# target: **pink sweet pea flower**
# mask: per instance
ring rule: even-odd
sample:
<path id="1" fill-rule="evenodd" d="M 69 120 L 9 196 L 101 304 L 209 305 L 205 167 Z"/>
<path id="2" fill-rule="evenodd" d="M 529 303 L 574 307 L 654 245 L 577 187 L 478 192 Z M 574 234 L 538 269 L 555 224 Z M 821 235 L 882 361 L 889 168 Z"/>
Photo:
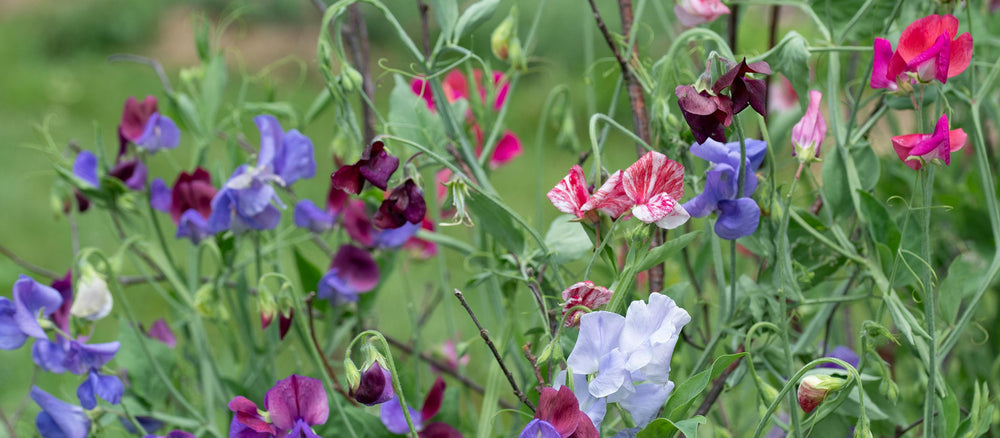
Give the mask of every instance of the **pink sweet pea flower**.
<path id="1" fill-rule="evenodd" d="M 900 76 L 910 72 L 914 73 L 917 80 L 927 83 L 935 79 L 943 83 L 964 71 L 971 62 L 973 40 L 971 34 L 967 32 L 956 37 L 959 21 L 952 15 L 930 15 L 912 23 L 903 31 L 898 46 L 894 54 L 889 40 L 876 38 L 874 45 L 874 64 L 870 83 L 873 88 L 885 88 L 895 91 L 900 80 Z"/>
<path id="2" fill-rule="evenodd" d="M 597 210 L 607 214 L 614 219 L 618 218 L 632 207 L 634 203 L 627 195 L 622 184 L 623 172 L 619 169 L 609 177 L 605 182 L 587 201 L 581 208 L 582 211 L 587 212 L 593 210 Z"/>
<path id="3" fill-rule="evenodd" d="M 552 189 L 547 194 L 548 199 L 552 202 L 556 209 L 564 213 L 572 214 L 579 218 L 583 218 L 586 213 L 582 208 L 587 202 L 590 195 L 587 189 L 585 177 L 581 167 L 578 165 L 574 165 L 566 176 Z"/>
<path id="4" fill-rule="evenodd" d="M 579 325 L 580 318 L 584 315 L 584 311 L 580 309 L 573 309 L 574 307 L 583 306 L 591 310 L 595 310 L 599 307 L 609 302 L 614 292 L 602 286 L 596 286 L 592 281 L 583 281 L 572 285 L 562 292 L 562 297 L 565 301 L 563 305 L 563 314 L 565 319 L 564 323 L 565 327 L 571 327 Z"/>
<path id="5" fill-rule="evenodd" d="M 792 155 L 798 157 L 800 161 L 807 161 L 813 157 L 819 157 L 820 151 L 820 146 L 826 135 L 827 131 L 826 121 L 819 108 L 821 103 L 822 93 L 816 90 L 811 90 L 809 94 L 809 105 L 805 114 L 799 122 L 795 124 L 792 130 L 791 138 L 793 146 Z"/>
<path id="6" fill-rule="evenodd" d="M 924 163 L 937 159 L 943 161 L 945 165 L 950 165 L 950 154 L 963 148 L 967 139 L 966 133 L 961 129 L 949 130 L 949 123 L 946 115 L 942 115 L 935 127 L 933 134 L 911 134 L 892 137 L 891 141 L 898 156 L 908 166 L 915 170 L 921 169 Z"/>
<path id="7" fill-rule="evenodd" d="M 680 0 L 673 8 L 679 22 L 686 27 L 693 27 L 700 24 L 713 21 L 722 15 L 731 13 L 729 9 L 718 0 Z"/>

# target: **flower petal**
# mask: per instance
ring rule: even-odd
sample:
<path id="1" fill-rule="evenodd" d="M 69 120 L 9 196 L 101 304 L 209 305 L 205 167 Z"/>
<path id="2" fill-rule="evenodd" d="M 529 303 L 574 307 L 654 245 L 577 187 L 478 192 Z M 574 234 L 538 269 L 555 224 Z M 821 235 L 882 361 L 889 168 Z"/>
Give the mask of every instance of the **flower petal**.
<path id="1" fill-rule="evenodd" d="M 96 188 L 100 186 L 100 184 L 97 173 L 98 171 L 98 165 L 97 158 L 94 154 L 87 150 L 82 150 L 77 156 L 74 162 L 73 169 L 73 174 L 85 182 L 91 187 Z"/>
<path id="2" fill-rule="evenodd" d="M 666 193 L 661 193 L 654 196 L 646 203 L 637 205 L 632 208 L 632 214 L 641 221 L 647 223 L 654 223 L 663 219 L 668 215 L 673 212 L 678 205 L 677 201 Z"/>
<path id="3" fill-rule="evenodd" d="M 285 379 L 279 381 L 266 393 L 264 401 L 265 408 L 270 414 L 271 422 L 280 429 L 292 429 L 296 421 L 301 419 L 311 426 L 325 423 L 328 417 L 329 411 L 328 399 L 322 384 L 318 379 L 293 374 Z"/>
<path id="4" fill-rule="evenodd" d="M 566 176 L 554 187 L 546 195 L 556 208 L 563 213 L 572 214 L 578 217 L 583 217 L 584 213 L 580 208 L 587 203 L 589 195 L 587 191 L 584 173 L 579 165 L 574 165 Z"/>
<path id="5" fill-rule="evenodd" d="M 398 397 L 395 397 L 380 405 L 380 418 L 383 424 L 392 433 L 401 435 L 409 433 L 409 428 Z M 419 411 L 411 407 L 407 407 L 414 426 L 415 430 L 419 431 L 423 429 L 423 420 Z"/>
<path id="6" fill-rule="evenodd" d="M 296 180 L 312 178 L 316 171 L 316 165 L 312 141 L 297 130 L 293 129 L 284 134 L 279 154 L 274 159 L 274 172 L 283 180 L 285 185 L 290 187 Z"/>
<path id="7" fill-rule="evenodd" d="M 617 218 L 633 206 L 634 203 L 625 192 L 622 182 L 623 171 L 619 170 L 612 174 L 607 180 L 588 200 L 580 209 L 584 212 L 598 210 L 607 214 L 613 218 Z"/>
<path id="8" fill-rule="evenodd" d="M 575 374 L 590 374 L 598 371 L 599 362 L 603 356 L 609 353 L 618 346 L 619 338 L 625 323 L 625 318 L 615 313 L 603 311 L 589 313 L 581 317 L 580 332 L 575 345 L 566 362 L 568 367 L 572 368 Z"/>
<path id="9" fill-rule="evenodd" d="M 733 240 L 753 234 L 756 230 L 759 222 L 760 214 L 760 209 L 756 202 L 750 198 L 745 197 L 734 200 L 723 200 L 718 203 L 720 213 L 714 228 L 717 235 L 724 239 Z"/>

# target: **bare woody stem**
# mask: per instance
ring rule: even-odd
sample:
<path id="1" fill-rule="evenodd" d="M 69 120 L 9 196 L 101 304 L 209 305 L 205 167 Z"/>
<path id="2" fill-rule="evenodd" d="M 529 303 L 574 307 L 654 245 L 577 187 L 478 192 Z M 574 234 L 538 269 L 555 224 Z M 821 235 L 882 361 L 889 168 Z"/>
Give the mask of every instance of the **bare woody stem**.
<path id="1" fill-rule="evenodd" d="M 417 0 L 418 9 L 421 23 L 421 32 L 423 44 L 424 54 L 426 58 L 430 57 L 431 50 L 428 20 L 428 10 L 429 8 L 423 0 Z"/>
<path id="2" fill-rule="evenodd" d="M 316 334 L 313 315 L 313 302 L 316 296 L 315 293 L 311 293 L 305 298 L 308 325 L 310 338 L 314 346 L 320 357 L 326 373 L 330 378 L 333 384 L 334 389 L 348 401 L 355 406 L 359 406 L 359 403 L 344 389 L 340 383 L 336 373 L 329 362 L 327 357 L 319 343 Z"/>
<path id="3" fill-rule="evenodd" d="M 454 293 L 477 327 L 481 336 L 489 348 L 505 375 L 515 395 L 518 399 L 532 411 L 535 412 L 535 407 L 528 399 L 525 394 L 521 391 L 512 374 L 507 367 L 502 357 L 497 350 L 489 335 L 488 331 L 481 325 L 471 308 L 465 299 L 461 291 L 455 288 Z"/>
<path id="4" fill-rule="evenodd" d="M 64 276 L 40 266 L 31 263 L 18 257 L 15 253 L 4 246 L 0 245 L 0 253 L 8 257 L 11 261 L 25 269 L 39 275 L 55 280 L 62 278 Z"/>
<path id="5" fill-rule="evenodd" d="M 369 61 L 369 42 L 366 24 L 358 3 L 354 3 L 348 6 L 347 26 L 342 29 L 342 34 L 347 43 L 349 52 L 352 62 L 362 77 L 362 89 L 366 97 L 362 97 L 361 105 L 363 120 L 364 137 L 366 142 L 375 137 L 376 116 L 373 109 L 366 101 L 373 102 L 375 91 L 370 75 Z"/>

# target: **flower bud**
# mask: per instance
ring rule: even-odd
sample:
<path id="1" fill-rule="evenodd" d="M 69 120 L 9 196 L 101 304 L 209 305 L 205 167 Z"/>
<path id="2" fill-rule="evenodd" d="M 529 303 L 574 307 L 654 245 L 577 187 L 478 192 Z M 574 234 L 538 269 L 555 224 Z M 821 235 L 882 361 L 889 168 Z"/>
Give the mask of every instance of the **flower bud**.
<path id="1" fill-rule="evenodd" d="M 527 68 L 527 58 L 519 40 L 516 36 L 511 40 L 508 51 L 510 64 L 513 68 L 520 71 L 525 71 Z"/>
<path id="2" fill-rule="evenodd" d="M 348 93 L 351 93 L 361 88 L 363 83 L 363 78 L 359 72 L 349 65 L 344 64 L 341 73 L 338 77 L 338 80 L 343 90 Z"/>
<path id="3" fill-rule="evenodd" d="M 258 305 L 260 311 L 261 329 L 265 329 L 270 325 L 277 313 L 277 303 L 272 293 L 265 288 L 260 288 L 257 295 Z"/>
<path id="4" fill-rule="evenodd" d="M 809 103 L 807 111 L 800 121 L 794 125 L 792 132 L 793 156 L 796 156 L 800 162 L 806 162 L 810 161 L 815 157 L 819 157 L 821 144 L 826 135 L 827 129 L 826 121 L 819 109 L 822 93 L 816 90 L 812 90 L 809 94 Z"/>
<path id="5" fill-rule="evenodd" d="M 491 48 L 493 53 L 498 59 L 506 61 L 509 56 L 509 47 L 512 35 L 516 37 L 517 20 L 516 19 L 516 6 L 512 8 L 511 12 L 494 30 L 491 36 Z"/>
<path id="6" fill-rule="evenodd" d="M 113 299 L 106 282 L 90 264 L 84 264 L 82 268 L 82 272 L 74 298 L 70 313 L 75 316 L 93 321 L 103 318 L 109 314 L 113 305 Z"/>
<path id="7" fill-rule="evenodd" d="M 380 363 L 376 361 L 359 374 L 357 385 L 352 384 L 349 393 L 354 399 L 360 403 L 370 406 L 383 403 L 394 397 L 394 392 L 392 386 L 392 377 L 390 372 L 382 367 Z"/>
<path id="8" fill-rule="evenodd" d="M 797 397 L 799 405 L 805 413 L 810 413 L 825 399 L 830 391 L 840 389 L 845 383 L 844 379 L 839 378 L 827 375 L 808 375 L 801 380 L 797 393 Z"/>

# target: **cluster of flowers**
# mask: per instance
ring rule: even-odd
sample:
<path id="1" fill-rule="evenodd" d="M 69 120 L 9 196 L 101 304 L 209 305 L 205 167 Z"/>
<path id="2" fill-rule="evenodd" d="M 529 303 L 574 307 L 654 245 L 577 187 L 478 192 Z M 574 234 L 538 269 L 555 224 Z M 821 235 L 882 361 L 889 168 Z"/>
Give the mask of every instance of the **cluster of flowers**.
<path id="1" fill-rule="evenodd" d="M 942 83 L 966 70 L 971 62 L 973 40 L 969 32 L 957 36 L 958 20 L 952 15 L 929 15 L 914 22 L 905 28 L 894 52 L 890 41 L 877 37 L 874 43 L 874 58 L 870 86 L 875 89 L 886 89 L 893 93 L 904 94 L 914 93 L 914 85 L 924 86 L 936 80 Z M 892 137 L 892 145 L 898 156 L 908 166 L 915 170 L 920 170 L 925 163 L 939 161 L 949 166 L 951 153 L 964 147 L 967 137 L 962 129 L 950 130 L 947 114 L 942 114 L 935 125 L 934 131 L 930 134 L 918 133 Z"/>

